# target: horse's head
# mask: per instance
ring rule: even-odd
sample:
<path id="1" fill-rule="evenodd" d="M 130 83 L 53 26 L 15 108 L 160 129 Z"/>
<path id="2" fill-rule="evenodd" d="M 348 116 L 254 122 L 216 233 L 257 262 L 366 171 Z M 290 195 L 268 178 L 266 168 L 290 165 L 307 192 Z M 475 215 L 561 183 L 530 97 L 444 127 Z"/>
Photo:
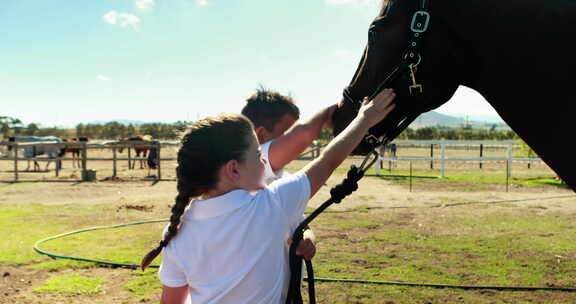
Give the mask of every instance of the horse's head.
<path id="1" fill-rule="evenodd" d="M 338 134 L 351 122 L 358 112 L 360 102 L 364 96 L 374 97 L 379 89 L 393 88 L 397 96 L 395 101 L 396 107 L 385 119 L 370 129 L 370 134 L 378 137 L 385 136 L 390 142 L 420 114 L 436 108 L 450 99 L 457 88 L 454 37 L 445 25 L 434 17 L 434 13 L 428 7 L 427 0 L 384 0 L 380 13 L 370 26 L 368 43 L 360 63 L 350 84 L 345 90 L 344 97 L 333 117 L 334 133 Z M 373 148 L 363 141 L 352 154 L 366 154 Z"/>
<path id="2" fill-rule="evenodd" d="M 118 139 L 117 142 L 120 143 L 124 142 L 129 140 L 129 137 L 122 137 Z M 120 153 L 122 153 L 124 149 L 124 146 L 120 146 L 117 151 Z"/>

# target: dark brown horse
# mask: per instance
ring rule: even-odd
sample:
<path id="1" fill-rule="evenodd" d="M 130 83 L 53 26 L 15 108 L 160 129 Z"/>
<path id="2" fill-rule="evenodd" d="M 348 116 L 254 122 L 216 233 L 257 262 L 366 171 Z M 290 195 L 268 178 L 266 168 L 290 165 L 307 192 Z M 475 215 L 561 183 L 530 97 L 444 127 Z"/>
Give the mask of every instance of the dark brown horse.
<path id="1" fill-rule="evenodd" d="M 136 158 L 141 158 L 140 159 L 140 169 L 144 169 L 146 165 L 144 158 L 146 158 L 149 150 L 150 150 L 150 145 L 147 143 L 152 141 L 153 139 L 151 135 L 139 135 L 120 139 L 119 142 L 129 144 L 127 149 L 133 148 L 136 154 Z M 129 169 L 134 169 L 135 167 L 136 159 L 128 162 Z M 118 150 L 119 153 L 122 153 L 124 148 L 122 145 Z"/>
<path id="2" fill-rule="evenodd" d="M 572 189 L 576 190 L 576 167 L 570 142 L 573 135 L 575 115 L 570 109 L 576 98 L 574 74 L 576 67 L 576 47 L 570 42 L 576 35 L 576 1 L 572 0 L 391 0 L 383 2 L 381 11 L 369 28 L 369 41 L 357 70 L 334 117 L 335 133 L 339 133 L 356 115 L 359 101 L 365 96 L 373 96 L 380 87 L 392 87 L 397 94 L 395 111 L 371 130 L 371 134 L 392 140 L 419 114 L 436 108 L 449 100 L 460 85 L 474 89 L 482 95 L 508 124 Z M 355 154 L 366 154 L 371 148 L 369 144 L 364 143 L 356 149 Z"/>
<path id="3" fill-rule="evenodd" d="M 77 168 L 76 167 L 80 168 L 81 166 L 81 158 L 82 148 L 77 146 L 70 147 L 66 146 L 65 153 L 71 153 L 73 158 L 72 162 L 73 164 L 73 168 Z M 73 143 L 80 143 L 84 142 L 86 143 L 90 140 L 88 139 L 90 138 L 81 136 L 82 137 L 67 138 L 61 139 L 64 141 L 62 142 Z"/>

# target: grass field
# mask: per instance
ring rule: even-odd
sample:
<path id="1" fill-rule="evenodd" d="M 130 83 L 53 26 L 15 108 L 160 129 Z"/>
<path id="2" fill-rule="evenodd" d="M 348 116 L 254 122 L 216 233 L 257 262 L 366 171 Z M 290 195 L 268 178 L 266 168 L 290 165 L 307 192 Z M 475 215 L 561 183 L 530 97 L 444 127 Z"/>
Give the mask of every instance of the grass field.
<path id="1" fill-rule="evenodd" d="M 383 169 L 381 176 L 367 176 L 360 183 L 360 189 L 341 204 L 331 207 L 311 225 L 318 238 L 318 252 L 314 260 L 317 277 L 383 281 L 502 286 L 576 287 L 576 195 L 557 180 L 547 167 L 514 168 L 517 174 L 507 182 L 501 167 L 477 169 L 475 165 L 450 168 L 451 174 L 445 179 L 438 178 L 437 170 L 429 170 L 429 163 L 413 167 L 412 179 L 406 164 L 397 163 L 391 172 Z M 139 182 L 126 179 L 91 183 L 32 183 L 0 184 L 0 271 L 2 278 L 0 303 L 127 303 L 158 302 L 160 285 L 153 270 L 147 271 L 102 267 L 90 263 L 61 259 L 50 259 L 31 250 L 34 242 L 45 237 L 88 227 L 110 225 L 168 217 L 175 190 L 175 182 L 161 182 L 152 186 L 150 182 Z M 367 284 L 337 283 L 316 283 L 318 303 L 576 303 L 576 293 L 545 291 L 519 291 L 444 289 Z M 143 254 L 158 242 L 163 222 L 107 230 L 91 231 L 48 242 L 42 248 L 59 254 L 126 263 L 138 263 Z M 349 159 L 336 173 L 309 205 L 317 206 L 328 197 L 328 189 L 342 179 L 348 166 L 360 159 Z M 295 161 L 286 169 L 292 172 L 302 167 L 306 161 Z"/>

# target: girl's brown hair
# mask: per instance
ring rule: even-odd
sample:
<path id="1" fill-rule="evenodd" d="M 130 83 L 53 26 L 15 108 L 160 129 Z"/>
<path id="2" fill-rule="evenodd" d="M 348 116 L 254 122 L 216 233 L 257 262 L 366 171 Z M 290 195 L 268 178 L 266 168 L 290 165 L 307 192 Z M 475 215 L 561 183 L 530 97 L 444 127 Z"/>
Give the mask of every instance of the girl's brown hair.
<path id="1" fill-rule="evenodd" d="M 177 189 L 178 193 L 171 211 L 170 223 L 167 232 L 157 247 L 149 252 L 141 261 L 141 267 L 143 271 L 157 257 L 162 250 L 177 234 L 180 227 L 181 217 L 192 198 L 197 197 L 216 186 L 218 181 L 218 171 L 226 163 L 231 160 L 244 161 L 245 153 L 248 149 L 253 131 L 252 123 L 245 116 L 234 114 L 224 114 L 219 116 L 203 119 L 192 123 L 187 130 L 181 141 L 181 147 L 177 154 L 178 165 L 176 169 L 177 177 Z"/>

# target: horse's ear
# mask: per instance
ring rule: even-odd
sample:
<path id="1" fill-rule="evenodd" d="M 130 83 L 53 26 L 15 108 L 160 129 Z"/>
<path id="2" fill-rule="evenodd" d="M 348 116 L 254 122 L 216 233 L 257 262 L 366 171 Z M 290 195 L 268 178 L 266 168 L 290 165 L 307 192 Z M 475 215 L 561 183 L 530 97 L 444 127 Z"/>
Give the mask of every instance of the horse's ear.
<path id="1" fill-rule="evenodd" d="M 411 15 L 408 13 L 414 10 L 416 5 L 418 1 L 394 0 L 383 0 L 381 9 L 379 13 L 379 17 L 406 16 Z"/>
<path id="2" fill-rule="evenodd" d="M 382 0 L 381 3 L 380 11 L 378 15 L 379 16 L 385 16 L 388 12 L 391 6 L 391 4 L 392 0 Z"/>

